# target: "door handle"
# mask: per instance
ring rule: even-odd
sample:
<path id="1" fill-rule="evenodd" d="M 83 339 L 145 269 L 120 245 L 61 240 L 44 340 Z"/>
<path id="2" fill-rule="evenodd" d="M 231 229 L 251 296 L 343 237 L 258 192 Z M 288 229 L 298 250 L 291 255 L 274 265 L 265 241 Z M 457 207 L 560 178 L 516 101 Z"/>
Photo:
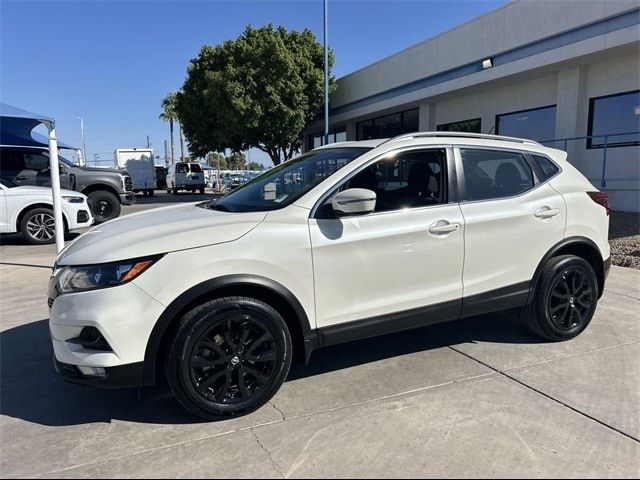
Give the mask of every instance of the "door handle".
<path id="1" fill-rule="evenodd" d="M 429 227 L 429 232 L 434 235 L 440 236 L 449 234 L 456 231 L 460 229 L 461 225 L 458 223 L 450 223 L 444 220 L 439 220 L 441 221 L 436 222 Z"/>
<path id="2" fill-rule="evenodd" d="M 561 213 L 560 209 L 556 208 L 552 209 L 548 207 L 543 207 L 539 209 L 534 213 L 534 217 L 541 219 L 549 219 L 554 217 L 560 214 Z"/>

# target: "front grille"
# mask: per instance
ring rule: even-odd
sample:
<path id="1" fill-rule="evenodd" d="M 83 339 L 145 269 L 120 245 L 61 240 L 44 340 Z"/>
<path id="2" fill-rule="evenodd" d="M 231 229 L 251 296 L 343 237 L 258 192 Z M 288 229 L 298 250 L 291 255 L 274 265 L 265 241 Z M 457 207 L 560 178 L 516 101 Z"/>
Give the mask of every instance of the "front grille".
<path id="1" fill-rule="evenodd" d="M 88 212 L 84 210 L 80 210 L 77 214 L 77 222 L 80 223 L 84 223 L 88 222 L 90 217 Z"/>
<path id="2" fill-rule="evenodd" d="M 126 175 L 125 177 L 124 175 L 124 183 L 125 191 L 132 191 L 132 181 L 130 176 Z"/>

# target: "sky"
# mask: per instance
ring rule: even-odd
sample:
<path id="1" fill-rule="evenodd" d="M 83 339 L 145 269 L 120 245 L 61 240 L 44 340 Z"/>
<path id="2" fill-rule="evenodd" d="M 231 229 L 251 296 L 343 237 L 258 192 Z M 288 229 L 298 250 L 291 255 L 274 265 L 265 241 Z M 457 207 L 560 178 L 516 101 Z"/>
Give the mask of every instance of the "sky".
<path id="1" fill-rule="evenodd" d="M 112 160 L 114 149 L 146 145 L 148 135 L 156 154 L 164 156 L 164 141 L 169 139 L 169 125 L 158 119 L 161 100 L 169 92 L 179 89 L 183 84 L 189 60 L 196 57 L 202 45 L 214 45 L 239 36 L 247 24 L 261 26 L 270 23 L 298 30 L 310 28 L 322 42 L 323 22 L 322 0 L 258 1 L 126 1 L 112 0 L 56 1 L 0 0 L 0 102 L 56 118 L 58 139 L 78 147 L 81 143 L 79 115 L 84 118 L 86 146 L 88 163 L 105 164 Z M 333 73 L 338 78 L 503 5 L 505 1 L 473 0 L 424 0 L 402 1 L 380 0 L 329 0 L 329 43 L 336 56 Z M 266 165 L 270 163 L 266 154 L 253 150 L 250 158 Z M 176 134 L 176 155 L 180 154 Z"/>

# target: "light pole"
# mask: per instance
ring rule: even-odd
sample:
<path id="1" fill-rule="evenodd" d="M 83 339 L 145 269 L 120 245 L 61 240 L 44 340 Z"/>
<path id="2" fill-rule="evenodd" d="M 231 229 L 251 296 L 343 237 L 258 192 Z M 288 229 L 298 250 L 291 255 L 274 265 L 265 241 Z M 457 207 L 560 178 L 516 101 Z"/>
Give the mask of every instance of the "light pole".
<path id="1" fill-rule="evenodd" d="M 76 117 L 76 119 L 80 121 L 81 134 L 82 148 L 82 162 L 81 162 L 83 166 L 86 166 L 87 159 L 86 154 L 85 133 L 84 132 L 84 121 L 83 117 Z"/>
<path id="2" fill-rule="evenodd" d="M 324 0 L 324 145 L 328 144 L 329 134 L 329 94 L 328 90 L 329 82 L 328 73 L 329 75 L 328 62 L 329 55 L 328 54 L 328 0 Z"/>

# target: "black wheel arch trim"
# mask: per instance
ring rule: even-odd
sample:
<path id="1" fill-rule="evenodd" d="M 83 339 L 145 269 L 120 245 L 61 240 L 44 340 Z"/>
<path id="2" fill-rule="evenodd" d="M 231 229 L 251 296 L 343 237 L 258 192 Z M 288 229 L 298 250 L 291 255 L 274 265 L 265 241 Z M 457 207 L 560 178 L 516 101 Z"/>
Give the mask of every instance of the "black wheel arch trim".
<path id="1" fill-rule="evenodd" d="M 531 303 L 538 283 L 544 267 L 550 259 L 558 255 L 565 248 L 573 246 L 578 246 L 587 247 L 597 254 L 602 264 L 594 266 L 598 280 L 599 296 L 600 298 L 604 291 L 604 285 L 611 262 L 611 257 L 604 259 L 600 250 L 596 243 L 587 237 L 579 236 L 572 236 L 564 239 L 553 246 L 545 255 L 540 262 L 530 283 L 529 292 L 527 303 Z"/>
<path id="2" fill-rule="evenodd" d="M 156 376 L 156 363 L 165 333 L 183 310 L 191 303 L 198 298 L 208 294 L 213 294 L 217 291 L 229 287 L 259 287 L 267 290 L 285 300 L 295 313 L 302 332 L 302 340 L 304 351 L 304 361 L 307 362 L 312 352 L 317 346 L 316 334 L 312 329 L 307 315 L 302 305 L 293 293 L 279 283 L 266 277 L 248 274 L 233 274 L 219 277 L 205 281 L 192 287 L 180 295 L 167 306 L 159 318 L 154 327 L 147 343 L 144 362 L 144 386 L 150 386 L 155 384 Z"/>

